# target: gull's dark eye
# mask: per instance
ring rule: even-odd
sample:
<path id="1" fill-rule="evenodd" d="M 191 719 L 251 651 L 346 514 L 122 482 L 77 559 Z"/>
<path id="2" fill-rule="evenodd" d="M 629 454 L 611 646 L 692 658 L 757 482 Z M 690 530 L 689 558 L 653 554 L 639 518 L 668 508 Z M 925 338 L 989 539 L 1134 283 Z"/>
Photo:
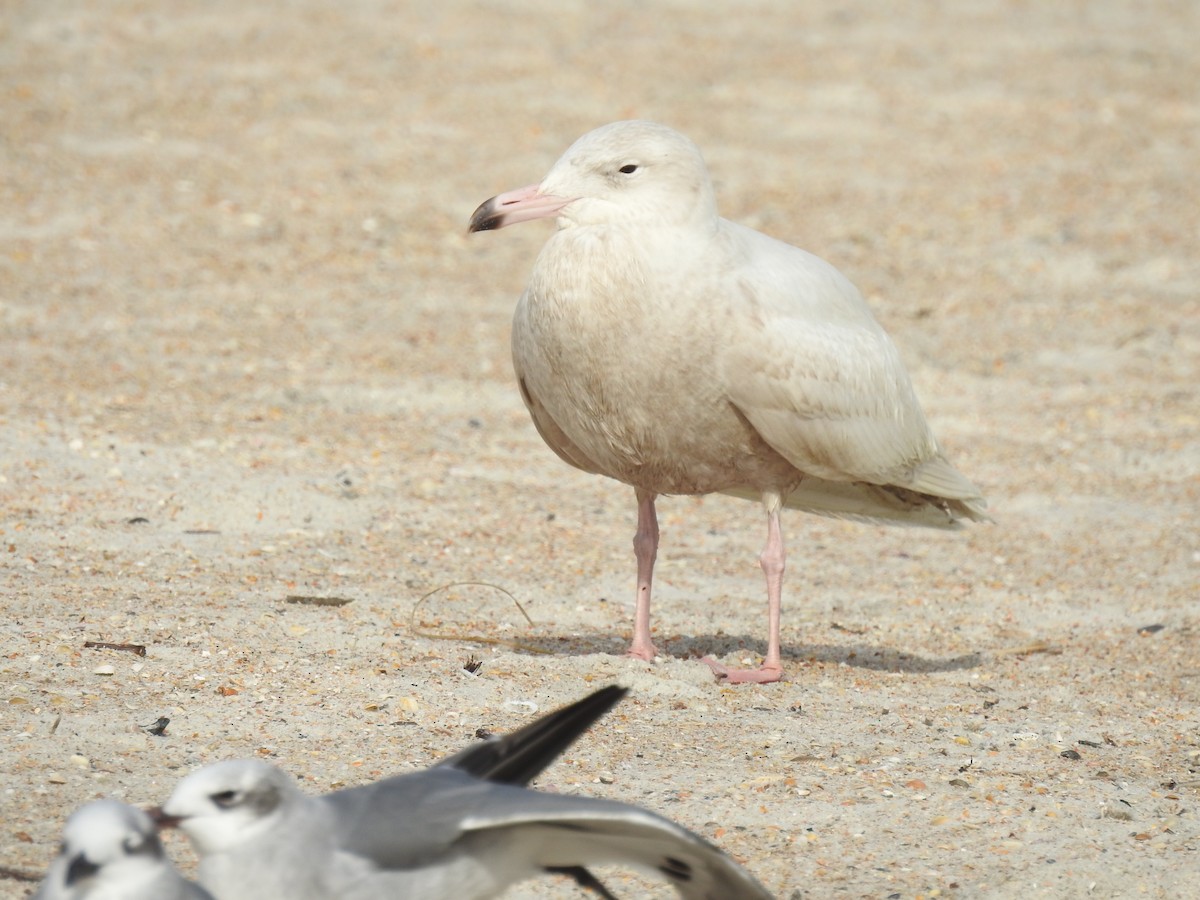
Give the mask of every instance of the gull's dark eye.
<path id="1" fill-rule="evenodd" d="M 209 796 L 212 802 L 221 808 L 228 808 L 236 805 L 238 798 L 238 792 L 231 790 L 227 790 Z"/>
<path id="2" fill-rule="evenodd" d="M 619 172 L 626 174 L 632 174 L 638 170 L 639 166 L 636 164 L 629 163 L 619 168 Z"/>

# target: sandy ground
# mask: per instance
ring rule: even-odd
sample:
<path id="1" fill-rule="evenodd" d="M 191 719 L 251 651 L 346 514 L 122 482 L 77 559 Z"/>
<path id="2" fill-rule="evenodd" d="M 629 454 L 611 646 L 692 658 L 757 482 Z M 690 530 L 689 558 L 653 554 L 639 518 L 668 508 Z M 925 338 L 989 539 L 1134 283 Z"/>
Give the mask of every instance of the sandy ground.
<path id="1" fill-rule="evenodd" d="M 1200 501 L 1200 99 L 1199 6 L 1183 2 L 885 4 L 290 3 L 9 0 L 0 14 L 0 864 L 36 872 L 52 857 L 64 815 L 97 795 L 158 803 L 193 766 L 232 756 L 271 758 L 317 792 L 423 766 L 487 729 L 508 730 L 605 682 L 629 684 L 634 694 L 545 776 L 542 787 L 643 803 L 710 837 L 783 897 L 1182 897 L 1200 883 L 1200 546 L 1195 523 Z M 958 466 L 987 492 L 998 524 L 947 535 L 787 516 L 786 683 L 761 688 L 716 686 L 696 655 L 755 660 L 763 651 L 766 606 L 756 557 L 766 530 L 758 507 L 721 497 L 664 500 L 655 635 L 669 655 L 651 666 L 623 658 L 633 599 L 632 491 L 569 469 L 539 442 L 510 377 L 508 318 L 549 224 L 466 237 L 466 218 L 483 198 L 537 180 L 572 139 L 600 123 L 633 116 L 663 120 L 694 137 L 710 161 L 724 214 L 826 256 L 858 283 L 903 351 L 935 428 Z M 146 644 L 146 656 L 83 648 L 87 640 Z M 576 896 L 565 883 L 546 881 L 509 896 Z M 612 872 L 611 887 L 628 898 L 658 895 Z M 293 596 L 347 598 L 342 607 L 288 603 Z M 21 898 L 29 885 L 0 878 L 0 895 Z M 170 851 L 190 871 L 190 849 L 173 839 Z M 169 716 L 163 737 L 139 728 Z"/>

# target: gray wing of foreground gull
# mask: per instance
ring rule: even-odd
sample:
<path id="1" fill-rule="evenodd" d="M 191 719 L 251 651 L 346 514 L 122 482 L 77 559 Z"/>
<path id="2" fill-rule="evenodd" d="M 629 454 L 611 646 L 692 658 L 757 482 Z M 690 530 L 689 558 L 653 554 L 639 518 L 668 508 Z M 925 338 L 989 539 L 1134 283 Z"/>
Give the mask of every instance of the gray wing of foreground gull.
<path id="1" fill-rule="evenodd" d="M 65 825 L 60 853 L 52 862 L 45 878 L 33 896 L 34 900 L 214 900 L 206 890 L 182 877 L 167 859 L 151 818 L 143 810 L 106 798 L 84 805 L 69 816 Z"/>
<path id="2" fill-rule="evenodd" d="M 437 766 L 449 766 L 479 778 L 494 782 L 525 786 L 544 770 L 593 724 L 606 713 L 628 693 L 628 689 L 609 685 L 576 702 L 547 715 L 512 733 L 475 744 L 439 762 Z M 603 900 L 617 900 L 603 884 L 584 867 L 567 866 L 563 867 L 547 867 L 547 871 L 573 878 L 579 886 L 596 894 Z"/>
<path id="3" fill-rule="evenodd" d="M 541 437 L 563 460 L 582 470 L 616 479 L 634 487 L 638 505 L 636 610 L 630 655 L 650 661 L 656 654 L 649 629 L 652 579 L 659 538 L 655 500 L 660 495 L 723 493 L 762 501 L 767 513 L 767 541 L 761 559 L 767 583 L 769 638 L 761 670 L 732 670 L 706 658 L 719 679 L 765 683 L 783 677 L 780 650 L 781 593 L 785 556 L 779 512 L 785 506 L 834 517 L 941 528 L 987 519 L 981 492 L 950 464 L 927 422 L 897 350 L 850 281 L 823 259 L 719 216 L 711 181 L 699 149 L 683 135 L 652 122 L 626 121 L 603 126 L 576 140 L 540 183 L 496 196 L 476 209 L 469 230 L 486 231 L 538 218 L 557 217 L 557 228 L 541 251 L 513 315 L 512 354 L 519 390 Z"/>
<path id="4" fill-rule="evenodd" d="M 596 721 L 624 697 L 628 690 L 617 686 L 608 686 L 507 735 L 470 746 L 440 762 L 438 766 L 448 766 L 489 781 L 524 786 L 535 778 Z M 576 866 L 560 867 L 547 867 L 547 871 L 572 878 L 581 888 L 592 891 L 603 900 L 617 900 L 587 868 Z"/>
<path id="5" fill-rule="evenodd" d="M 469 900 L 496 896 L 508 886 L 546 872 L 562 873 L 611 898 L 585 867 L 609 862 L 645 869 L 669 881 L 688 900 L 770 897 L 764 889 L 720 850 L 675 823 L 638 807 L 603 800 L 541 793 L 521 786 L 623 695 L 624 690 L 610 687 L 499 740 L 474 746 L 425 771 L 316 797 L 305 796 L 287 774 L 260 760 L 231 761 L 206 767 L 182 780 L 159 814 L 164 824 L 176 824 L 187 833 L 200 856 L 200 879 L 222 900 L 285 895 L 293 900 L 411 896 L 432 900 Z"/>
<path id="6" fill-rule="evenodd" d="M 512 884 L 548 869 L 609 864 L 630 866 L 669 881 L 686 900 L 766 900 L 771 896 L 757 881 L 718 848 L 674 822 L 636 806 L 593 798 L 541 793 L 507 785 L 482 782 L 453 770 L 432 770 L 425 775 L 396 779 L 319 798 L 333 809 L 344 830 L 343 847 L 373 860 L 383 869 L 415 871 L 438 868 L 435 859 L 450 867 L 462 853 L 484 857 L 506 884 Z M 410 812 L 414 803 L 429 814 L 414 818 Z"/>

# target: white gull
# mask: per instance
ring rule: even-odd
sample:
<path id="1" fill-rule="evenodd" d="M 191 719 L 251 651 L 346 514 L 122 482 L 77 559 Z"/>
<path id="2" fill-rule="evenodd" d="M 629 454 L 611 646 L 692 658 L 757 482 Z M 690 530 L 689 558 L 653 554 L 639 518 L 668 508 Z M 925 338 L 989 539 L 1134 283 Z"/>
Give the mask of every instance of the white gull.
<path id="1" fill-rule="evenodd" d="M 724 493 L 763 501 L 769 530 L 760 563 L 766 575 L 769 619 L 765 660 L 759 670 L 732 670 L 706 657 L 715 674 L 732 682 L 769 682 L 781 679 L 780 628 L 784 547 L 779 513 L 783 506 L 834 517 L 954 529 L 964 520 L 987 521 L 981 492 L 951 465 L 927 423 L 899 354 L 854 285 L 828 262 L 800 249 L 719 217 L 711 181 L 698 147 L 678 132 L 653 122 L 624 121 L 603 126 L 577 139 L 539 184 L 499 195 L 479 206 L 470 222 L 473 233 L 552 215 L 559 225 L 542 250 L 515 311 L 512 334 L 513 361 L 522 396 L 542 438 L 564 461 L 587 472 L 605 475 L 635 487 L 639 513 L 634 545 L 638 572 L 632 656 L 648 660 L 656 655 L 650 628 L 651 583 L 659 536 L 655 504 L 657 495 Z"/>

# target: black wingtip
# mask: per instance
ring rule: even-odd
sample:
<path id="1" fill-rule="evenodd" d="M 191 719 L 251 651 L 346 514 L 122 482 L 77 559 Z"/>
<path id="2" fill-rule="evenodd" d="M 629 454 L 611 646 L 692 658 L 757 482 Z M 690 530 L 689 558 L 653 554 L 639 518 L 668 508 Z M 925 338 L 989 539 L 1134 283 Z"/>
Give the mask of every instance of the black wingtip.
<path id="1" fill-rule="evenodd" d="M 524 786 L 543 771 L 587 730 L 618 703 L 628 692 L 628 688 L 611 685 L 600 689 L 573 703 L 556 710 L 505 736 L 472 746 L 442 761 L 439 765 L 448 765 L 480 778 L 494 782 Z"/>

